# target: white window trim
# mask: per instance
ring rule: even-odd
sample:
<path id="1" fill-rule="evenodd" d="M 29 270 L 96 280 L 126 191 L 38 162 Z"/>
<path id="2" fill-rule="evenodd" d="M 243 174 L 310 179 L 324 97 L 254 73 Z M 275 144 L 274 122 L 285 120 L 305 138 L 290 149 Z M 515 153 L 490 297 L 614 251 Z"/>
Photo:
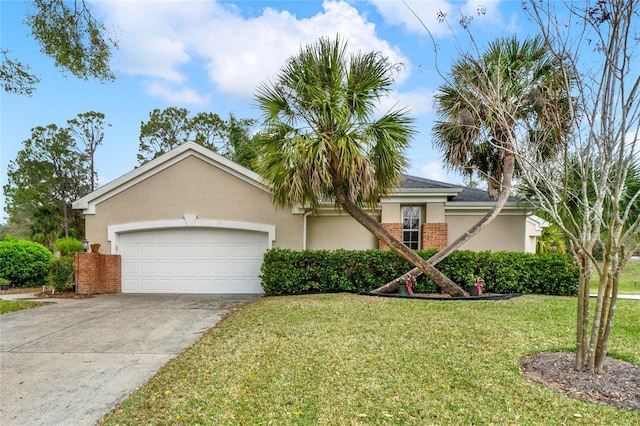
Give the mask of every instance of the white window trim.
<path id="1" fill-rule="evenodd" d="M 412 250 L 419 250 L 421 247 L 421 236 L 422 214 L 422 208 L 419 206 L 402 206 L 401 208 L 402 238 L 402 244 L 407 245 L 405 242 L 404 237 L 405 230 L 412 232 L 417 232 L 417 237 L 418 235 L 417 241 L 418 245 L 417 249 Z M 407 229 L 404 227 L 405 217 L 405 213 L 406 209 L 414 209 L 418 209 L 418 226 L 416 230 L 412 229 Z"/>

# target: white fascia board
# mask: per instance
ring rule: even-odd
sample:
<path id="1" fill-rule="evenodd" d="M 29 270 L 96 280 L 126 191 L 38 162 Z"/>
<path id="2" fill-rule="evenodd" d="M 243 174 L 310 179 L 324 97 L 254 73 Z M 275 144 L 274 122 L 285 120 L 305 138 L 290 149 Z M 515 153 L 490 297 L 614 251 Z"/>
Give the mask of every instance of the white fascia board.
<path id="1" fill-rule="evenodd" d="M 73 202 L 71 206 L 75 209 L 83 209 L 83 214 L 95 214 L 95 206 L 100 203 L 137 184 L 179 162 L 191 156 L 198 158 L 268 193 L 271 191 L 259 175 L 208 149 L 193 142 L 186 142 L 177 148 L 157 158 L 152 160 L 124 175 L 110 182 L 93 192 Z"/>
<path id="2" fill-rule="evenodd" d="M 446 203 L 449 198 L 445 195 L 426 195 L 422 196 L 405 194 L 401 195 L 397 195 L 390 197 L 388 196 L 380 200 L 380 203 L 385 204 L 393 203 L 408 204 L 414 204 L 437 203 Z"/>
<path id="3" fill-rule="evenodd" d="M 550 226 L 552 224 L 551 223 L 540 217 L 535 215 L 536 214 L 532 214 L 528 215 L 526 220 L 534 225 L 536 230 L 539 231 Z"/>
<path id="4" fill-rule="evenodd" d="M 442 203 L 447 202 L 448 198 L 457 196 L 462 190 L 462 188 L 400 188 L 393 191 L 387 195 L 381 198 L 381 203 L 398 203 L 402 204 L 421 203 L 427 203 L 431 202 L 436 203 Z"/>
<path id="5" fill-rule="evenodd" d="M 487 209 L 491 208 L 495 206 L 495 202 L 491 201 L 475 201 L 477 202 L 470 201 L 450 201 L 445 204 L 445 209 L 462 209 L 460 210 L 469 209 Z M 503 208 L 504 209 L 516 209 L 524 211 L 530 211 L 535 207 L 529 204 L 520 202 L 507 202 Z"/>
<path id="6" fill-rule="evenodd" d="M 451 202 L 445 204 L 445 215 L 452 216 L 459 216 L 484 214 L 494 207 L 495 203 L 491 202 Z M 517 203 L 510 202 L 506 204 L 499 213 L 499 215 L 527 215 L 530 209 Z"/>
<path id="7" fill-rule="evenodd" d="M 302 215 L 309 212 L 313 212 L 313 216 L 351 216 L 340 207 L 333 204 L 322 204 L 315 209 L 306 208 L 306 209 L 299 206 L 296 206 L 291 209 L 291 213 L 295 215 Z M 365 212 L 370 215 L 380 215 L 381 208 L 378 204 L 375 209 L 364 209 Z"/>

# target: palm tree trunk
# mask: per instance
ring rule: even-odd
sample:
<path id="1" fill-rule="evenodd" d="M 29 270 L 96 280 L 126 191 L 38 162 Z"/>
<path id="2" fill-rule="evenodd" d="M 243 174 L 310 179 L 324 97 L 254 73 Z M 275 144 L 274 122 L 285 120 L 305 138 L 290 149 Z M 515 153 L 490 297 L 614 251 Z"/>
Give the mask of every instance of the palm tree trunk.
<path id="1" fill-rule="evenodd" d="M 452 296 L 468 296 L 468 293 L 426 261 L 393 236 L 375 220 L 349 199 L 340 189 L 336 189 L 336 199 L 343 209 L 377 238 L 383 242 L 412 264 L 416 265 L 419 270 L 433 280 L 435 284 L 448 294 Z"/>
<path id="2" fill-rule="evenodd" d="M 510 194 L 515 166 L 515 156 L 511 153 L 506 153 L 503 162 L 503 175 L 502 188 L 498 198 L 493 208 L 473 226 L 450 244 L 430 258 L 425 261 L 433 267 L 448 256 L 455 250 L 471 239 L 481 231 L 496 218 L 508 200 Z M 410 275 L 415 277 L 419 276 L 422 272 L 419 268 L 415 268 L 410 271 L 378 288 L 373 291 L 373 293 L 386 293 L 394 291 L 401 282 L 405 282 Z"/>

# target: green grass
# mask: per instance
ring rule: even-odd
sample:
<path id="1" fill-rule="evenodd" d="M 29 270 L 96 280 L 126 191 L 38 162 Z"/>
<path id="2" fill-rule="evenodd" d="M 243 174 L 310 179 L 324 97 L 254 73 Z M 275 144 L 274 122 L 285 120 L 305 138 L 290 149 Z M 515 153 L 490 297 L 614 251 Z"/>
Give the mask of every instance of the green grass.
<path id="1" fill-rule="evenodd" d="M 567 350 L 574 347 L 575 298 L 526 296 L 504 301 L 433 301 L 380 298 L 345 294 L 266 298 L 233 313 L 186 352 L 173 360 L 113 412 L 105 421 L 107 425 L 163 425 L 167 424 L 210 425 L 453 425 L 490 424 L 510 425 L 593 424 L 609 425 L 639 424 L 640 413 L 570 399 L 524 379 L 518 368 L 520 358 L 533 352 Z M 640 365 L 640 302 L 635 300 L 619 300 L 609 349 L 616 356 Z"/>
<path id="2" fill-rule="evenodd" d="M 640 294 L 640 263 L 636 262 L 628 262 L 625 266 L 625 268 L 621 276 L 618 294 Z M 591 278 L 590 287 L 590 291 L 597 294 L 599 277 L 596 272 Z"/>
<path id="3" fill-rule="evenodd" d="M 22 301 L 4 300 L 0 300 L 0 314 L 26 309 L 42 305 L 41 303 L 30 301 Z"/>

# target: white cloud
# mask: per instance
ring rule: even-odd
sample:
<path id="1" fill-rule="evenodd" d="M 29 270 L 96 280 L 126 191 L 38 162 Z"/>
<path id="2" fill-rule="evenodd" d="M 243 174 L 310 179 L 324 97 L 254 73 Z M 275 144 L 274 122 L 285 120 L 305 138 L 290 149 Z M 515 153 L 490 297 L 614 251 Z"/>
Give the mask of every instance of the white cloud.
<path id="1" fill-rule="evenodd" d="M 424 165 L 420 169 L 420 176 L 422 177 L 439 181 L 445 181 L 446 177 L 446 174 L 441 164 L 437 161 L 433 161 L 429 163 Z"/>
<path id="2" fill-rule="evenodd" d="M 146 85 L 146 93 L 152 96 L 164 99 L 168 102 L 178 105 L 206 105 L 211 97 L 208 96 L 202 96 L 196 91 L 192 89 L 183 87 L 177 88 L 173 88 L 161 82 L 153 82 Z"/>
<path id="3" fill-rule="evenodd" d="M 447 37 L 459 32 L 462 28 L 459 23 L 461 16 L 472 18 L 472 25 L 477 25 L 486 30 L 501 32 L 505 31 L 512 32 L 517 30 L 512 16 L 506 23 L 499 7 L 502 0 L 470 0 L 466 2 L 454 1 L 406 1 L 407 4 L 386 0 L 368 0 L 375 6 L 387 24 L 403 26 L 406 31 L 420 35 L 427 35 L 426 27 L 435 38 Z"/>
<path id="4" fill-rule="evenodd" d="M 431 113 L 433 108 L 433 90 L 421 87 L 408 92 L 403 92 L 396 95 L 399 106 L 408 106 L 412 115 L 425 115 Z"/>
<path id="5" fill-rule="evenodd" d="M 449 35 L 451 32 L 448 26 L 445 22 L 440 22 L 438 18 L 440 12 L 450 16 L 454 9 L 451 2 L 443 1 L 407 1 L 407 4 L 399 2 L 384 0 L 369 0 L 375 6 L 387 23 L 402 26 L 409 32 L 421 35 L 426 35 L 425 25 L 434 37 Z"/>
<path id="6" fill-rule="evenodd" d="M 308 18 L 298 18 L 289 12 L 267 8 L 257 16 L 243 17 L 236 6 L 214 2 L 193 2 L 171 1 L 137 2 L 112 1 L 95 3 L 108 25 L 120 28 L 119 49 L 114 55 L 114 65 L 122 72 L 150 77 L 167 82 L 188 84 L 186 68 L 194 66 L 205 70 L 210 81 L 219 92 L 247 98 L 253 95 L 258 84 L 274 77 L 287 58 L 297 53 L 301 46 L 314 42 L 321 36 L 333 37 L 338 33 L 348 42 L 351 50 L 381 51 L 395 63 L 404 63 L 405 67 L 397 80 L 399 84 L 406 79 L 411 69 L 409 61 L 397 48 L 376 36 L 374 24 L 345 1 L 326 1 L 322 4 L 323 10 Z M 152 92 L 167 99 L 171 94 L 166 85 L 164 90 Z M 194 96 L 197 102 L 203 96 Z M 184 89 L 176 86 L 177 92 Z"/>

